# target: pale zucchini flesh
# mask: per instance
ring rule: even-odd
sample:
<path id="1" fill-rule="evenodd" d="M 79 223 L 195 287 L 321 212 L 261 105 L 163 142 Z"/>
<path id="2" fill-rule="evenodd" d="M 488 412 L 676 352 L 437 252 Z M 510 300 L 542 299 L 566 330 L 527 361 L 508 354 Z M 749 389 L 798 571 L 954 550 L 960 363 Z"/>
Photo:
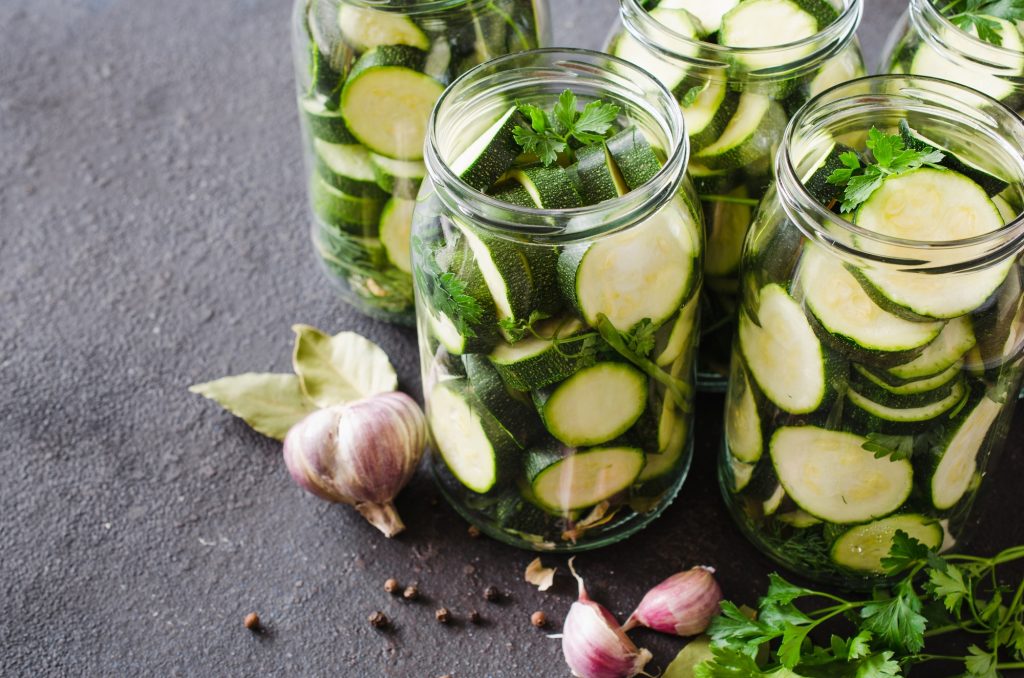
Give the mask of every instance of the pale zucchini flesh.
<path id="1" fill-rule="evenodd" d="M 930 486 L 933 505 L 940 510 L 949 509 L 956 505 L 969 489 L 977 470 L 977 459 L 989 432 L 1002 410 L 1003 406 L 985 396 L 964 419 L 947 445 L 931 478 Z"/>
<path id="2" fill-rule="evenodd" d="M 901 531 L 930 549 L 938 550 L 943 542 L 944 532 L 937 520 L 916 514 L 901 514 L 852 528 L 840 536 L 832 546 L 831 554 L 834 561 L 842 567 L 858 572 L 876 574 L 887 573 L 881 561 L 888 556 L 897 531 Z"/>

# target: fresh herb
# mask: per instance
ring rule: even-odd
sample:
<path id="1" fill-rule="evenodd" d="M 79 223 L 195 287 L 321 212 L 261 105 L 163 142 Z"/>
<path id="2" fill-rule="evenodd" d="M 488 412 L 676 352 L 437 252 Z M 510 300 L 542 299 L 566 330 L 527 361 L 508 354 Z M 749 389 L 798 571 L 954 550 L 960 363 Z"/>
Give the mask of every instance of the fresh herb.
<path id="1" fill-rule="evenodd" d="M 657 328 L 649 318 L 645 318 L 635 325 L 629 333 L 625 335 L 627 346 L 638 355 L 646 358 L 652 353 L 655 347 L 655 336 Z"/>
<path id="2" fill-rule="evenodd" d="M 483 310 L 477 299 L 467 293 L 466 283 L 452 272 L 442 270 L 437 261 L 436 252 L 432 251 L 419 237 L 413 237 L 413 246 L 419 254 L 419 265 L 414 272 L 417 285 L 426 297 L 431 307 L 452 321 L 461 335 L 468 338 L 474 338 L 478 336 L 472 326 L 482 320 Z"/>
<path id="3" fill-rule="evenodd" d="M 700 194 L 700 200 L 706 202 L 717 202 L 722 203 L 743 205 L 753 207 L 759 206 L 760 202 L 758 199 L 735 196 L 714 194 Z"/>
<path id="4" fill-rule="evenodd" d="M 698 98 L 710 85 L 710 81 L 706 81 L 703 85 L 698 85 L 688 89 L 684 95 L 680 100 L 680 106 L 684 108 L 688 108 L 696 102 Z"/>
<path id="5" fill-rule="evenodd" d="M 604 314 L 598 314 L 597 329 L 602 339 L 621 356 L 632 363 L 649 377 L 666 387 L 677 405 L 684 413 L 692 412 L 691 394 L 692 390 L 689 384 L 671 375 L 646 356 L 653 350 L 653 330 L 642 322 L 636 326 L 638 332 L 625 332 L 618 330 Z M 646 354 L 639 353 L 638 349 L 646 349 Z M 647 333 L 651 333 L 650 339 Z"/>
<path id="6" fill-rule="evenodd" d="M 910 667 L 936 661 L 960 663 L 967 677 L 997 678 L 1001 671 L 1024 669 L 1024 581 L 1011 588 L 1000 583 L 997 567 L 1024 559 L 1024 545 L 1008 549 L 991 558 L 962 555 L 941 556 L 900 530 L 882 564 L 890 576 L 897 578 L 893 586 L 876 589 L 870 597 L 851 599 L 798 586 L 772 573 L 767 593 L 759 601 L 757 616 L 752 619 L 727 600 L 721 604 L 722 613 L 710 626 L 712 658 L 697 665 L 694 674 L 702 678 L 756 678 L 762 676 L 848 676 L 856 678 L 892 678 L 904 675 Z M 980 642 L 968 645 L 960 655 L 939 655 L 926 652 L 928 639 L 952 633 L 977 635 Z M 821 636 L 824 629 L 835 630 L 843 623 L 849 628 L 846 635 Z"/>
<path id="7" fill-rule="evenodd" d="M 541 321 L 550 318 L 550 314 L 539 311 L 532 311 L 528 318 L 517 320 L 511 317 L 505 318 L 499 321 L 499 325 L 504 332 L 511 343 L 515 343 L 521 340 L 528 334 L 536 334 L 534 329 L 536 324 Z"/>
<path id="8" fill-rule="evenodd" d="M 863 449 L 874 453 L 875 458 L 889 457 L 891 461 L 909 460 L 914 454 L 914 436 L 908 435 L 888 435 L 875 432 L 867 434 L 867 441 L 862 445 Z"/>
<path id="9" fill-rule="evenodd" d="M 577 97 L 571 90 L 564 90 L 550 113 L 532 104 L 517 103 L 519 110 L 530 122 L 530 127 L 516 126 L 513 131 L 516 142 L 528 153 L 535 153 L 546 167 L 557 161 L 558 154 L 570 151 L 570 139 L 586 146 L 604 142 L 620 110 L 617 105 L 598 100 L 588 103 L 581 111 L 577 110 Z"/>
<path id="10" fill-rule="evenodd" d="M 999 46 L 1003 44 L 1002 26 L 996 19 L 1001 19 L 1013 22 L 1024 20 L 1024 0 L 954 0 L 941 8 L 940 12 L 958 27 L 967 32 L 976 31 L 978 38 L 986 42 Z"/>
<path id="11" fill-rule="evenodd" d="M 888 177 L 895 176 L 926 166 L 938 167 L 944 156 L 940 151 L 927 147 L 920 150 L 908 149 L 900 135 L 887 135 L 873 126 L 866 142 L 867 147 L 871 152 L 874 162 L 862 166 L 861 156 L 851 150 L 841 154 L 840 159 L 845 167 L 834 171 L 827 179 L 829 184 L 846 186 L 841 209 L 843 213 L 851 212 L 867 200 L 883 183 Z"/>

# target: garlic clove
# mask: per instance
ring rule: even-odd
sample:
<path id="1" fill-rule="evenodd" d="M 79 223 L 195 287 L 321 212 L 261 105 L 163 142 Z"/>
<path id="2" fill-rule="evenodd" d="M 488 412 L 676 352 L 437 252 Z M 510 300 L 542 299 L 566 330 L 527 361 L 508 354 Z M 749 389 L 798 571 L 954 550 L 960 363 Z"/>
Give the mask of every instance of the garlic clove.
<path id="1" fill-rule="evenodd" d="M 713 567 L 695 567 L 687 571 L 678 573 L 668 578 L 648 592 L 623 627 L 624 632 L 640 625 L 660 632 L 681 636 L 693 636 L 704 632 L 718 613 L 723 594 L 713 575 Z"/>
<path id="2" fill-rule="evenodd" d="M 589 598 L 582 580 L 573 568 L 573 559 L 569 560 L 569 568 L 579 584 L 579 598 L 571 607 L 563 625 L 562 642 L 563 655 L 574 677 L 581 678 L 630 678 L 639 674 L 652 657 L 647 649 L 638 649 L 619 626 L 617 621 L 607 609 Z"/>

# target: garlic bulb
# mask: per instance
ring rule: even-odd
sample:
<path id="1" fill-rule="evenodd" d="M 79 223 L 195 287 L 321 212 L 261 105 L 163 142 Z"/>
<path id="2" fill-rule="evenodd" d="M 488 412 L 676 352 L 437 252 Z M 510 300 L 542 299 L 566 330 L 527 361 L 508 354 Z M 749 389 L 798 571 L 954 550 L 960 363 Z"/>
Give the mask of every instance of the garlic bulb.
<path id="1" fill-rule="evenodd" d="M 646 649 L 638 649 L 620 628 L 618 622 L 607 609 L 590 599 L 585 589 L 583 581 L 577 574 L 570 559 L 569 568 L 579 584 L 579 598 L 572 606 L 563 624 L 562 642 L 563 654 L 573 676 L 580 678 L 631 678 L 641 673 L 644 667 L 653 655 Z"/>
<path id="2" fill-rule="evenodd" d="M 627 631 L 640 625 L 665 633 L 683 636 L 692 636 L 705 632 L 713 617 L 718 615 L 723 594 L 713 575 L 714 569 L 707 567 L 695 567 L 690 570 L 673 575 L 649 591 L 622 628 Z"/>
<path id="3" fill-rule="evenodd" d="M 290 430 L 284 442 L 284 458 L 292 478 L 305 489 L 324 500 L 352 505 L 372 524 L 390 538 L 401 532 L 404 526 L 393 504 L 393 499 L 411 478 L 422 456 L 427 439 L 426 418 L 417 403 L 404 393 L 392 392 L 317 411 L 309 415 Z"/>

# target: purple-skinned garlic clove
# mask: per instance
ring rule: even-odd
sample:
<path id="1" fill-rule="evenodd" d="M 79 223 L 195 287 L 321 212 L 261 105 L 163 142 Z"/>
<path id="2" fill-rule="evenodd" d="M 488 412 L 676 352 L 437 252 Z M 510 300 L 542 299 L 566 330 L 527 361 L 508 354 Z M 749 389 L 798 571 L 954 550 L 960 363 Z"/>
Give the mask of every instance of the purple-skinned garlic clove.
<path id="1" fill-rule="evenodd" d="M 686 637 L 703 633 L 720 610 L 720 603 L 724 595 L 714 577 L 714 569 L 707 567 L 695 567 L 687 571 L 678 573 L 666 579 L 648 592 L 623 627 L 625 632 L 640 625 L 660 632 Z"/>

